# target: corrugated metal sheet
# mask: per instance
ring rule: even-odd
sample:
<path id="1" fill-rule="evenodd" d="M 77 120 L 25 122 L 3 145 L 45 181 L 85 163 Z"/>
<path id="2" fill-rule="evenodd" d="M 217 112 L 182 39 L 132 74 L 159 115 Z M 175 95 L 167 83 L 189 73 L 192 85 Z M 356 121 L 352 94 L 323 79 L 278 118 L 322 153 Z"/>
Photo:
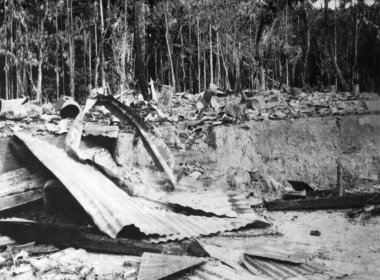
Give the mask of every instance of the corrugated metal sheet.
<path id="1" fill-rule="evenodd" d="M 242 228 L 248 225 L 256 225 L 261 228 L 264 224 L 269 225 L 268 223 L 263 220 L 259 219 L 256 214 L 243 214 L 245 215 L 240 215 L 236 218 L 217 218 L 209 217 L 211 218 L 196 216 L 182 216 L 184 215 L 173 216 L 174 220 L 170 220 L 170 216 L 167 214 L 167 220 L 165 219 L 167 224 L 177 228 L 178 233 L 170 235 L 152 238 L 147 241 L 155 243 L 179 240 L 191 237 L 204 236 L 225 231 L 229 231 Z"/>
<path id="2" fill-rule="evenodd" d="M 342 276 L 334 272 L 330 271 L 325 267 L 318 264 L 309 263 L 305 264 L 294 264 L 287 262 L 283 262 L 252 257 L 245 255 L 242 260 L 244 264 L 253 274 L 262 276 L 274 280 L 291 279 L 295 278 L 296 279 L 325 279 L 323 280 L 334 279 L 340 276 Z"/>
<path id="3" fill-rule="evenodd" d="M 16 136 L 25 143 L 30 150 L 65 186 L 77 200 L 91 217 L 98 228 L 113 238 L 119 233 L 122 228 L 133 225 L 146 235 L 158 235 L 165 238 L 152 239 L 151 242 L 157 242 L 169 240 L 182 239 L 188 237 L 210 234 L 240 228 L 252 223 L 261 221 L 255 213 L 252 213 L 240 215 L 236 218 L 221 218 L 193 216 L 187 216 L 162 210 L 155 210 L 141 205 L 126 193 L 119 188 L 99 171 L 92 166 L 76 161 L 71 158 L 63 151 L 39 139 L 23 133 L 17 133 Z"/>
<path id="4" fill-rule="evenodd" d="M 295 263 L 297 264 L 304 263 L 312 259 L 313 254 L 307 252 L 302 248 L 295 246 L 279 246 L 264 244 L 258 244 L 254 249 L 246 250 L 245 254 L 255 257 L 261 257 L 270 259 L 274 259 L 280 261 L 285 261 Z"/>
<path id="5" fill-rule="evenodd" d="M 246 198 L 241 194 L 230 192 L 226 193 L 222 191 L 191 192 L 175 192 L 169 193 L 159 201 L 166 203 L 168 203 L 174 206 L 188 207 L 193 209 L 202 211 L 206 213 L 213 214 L 220 216 L 236 217 L 240 214 L 254 213 L 248 202 Z"/>
<path id="6" fill-rule="evenodd" d="M 193 267 L 198 266 L 205 262 L 208 259 L 185 256 L 181 256 L 160 254 L 148 253 L 144 253 L 141 259 L 137 280 L 152 280 L 161 279 L 186 270 Z"/>
<path id="7" fill-rule="evenodd" d="M 207 244 L 198 239 L 195 239 L 194 244 L 195 246 L 199 246 L 211 257 L 218 260 L 236 270 L 243 270 L 243 268 L 240 264 L 239 261 L 243 253 L 241 250 L 230 250 L 226 248 L 213 245 Z"/>
<path id="8" fill-rule="evenodd" d="M 237 271 L 225 265 L 220 264 L 216 264 L 208 262 L 209 263 L 204 264 L 185 275 L 177 279 L 200 280 L 221 280 L 219 279 L 228 280 L 267 280 L 259 276 L 255 276 L 247 272 L 241 271 Z"/>

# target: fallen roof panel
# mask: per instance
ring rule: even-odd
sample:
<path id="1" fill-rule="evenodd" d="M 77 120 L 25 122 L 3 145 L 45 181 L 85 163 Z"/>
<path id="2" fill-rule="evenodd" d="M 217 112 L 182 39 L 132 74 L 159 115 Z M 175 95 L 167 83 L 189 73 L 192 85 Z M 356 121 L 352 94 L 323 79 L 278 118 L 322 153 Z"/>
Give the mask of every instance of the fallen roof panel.
<path id="1" fill-rule="evenodd" d="M 243 271 L 238 271 L 225 265 L 209 263 L 206 263 L 190 272 L 182 278 L 192 280 L 216 280 L 220 279 L 229 280 L 264 280 L 268 279 L 259 276 L 255 276 L 247 272 Z"/>
<path id="2" fill-rule="evenodd" d="M 144 253 L 141 259 L 140 267 L 138 275 L 137 280 L 158 280 L 183 271 L 193 267 L 198 266 L 206 261 L 206 259 L 186 256 L 181 256 L 160 254 L 148 253 Z"/>
<path id="3" fill-rule="evenodd" d="M 204 235 L 240 228 L 258 221 L 260 221 L 255 213 L 240 215 L 236 218 L 214 218 L 195 216 L 187 216 L 167 211 L 152 209 L 139 204 L 136 200 L 120 189 L 116 185 L 93 166 L 76 161 L 68 156 L 63 150 L 57 148 L 50 144 L 35 137 L 30 136 L 24 133 L 16 133 L 16 137 L 23 141 L 30 150 L 61 182 L 71 193 L 91 217 L 100 230 L 112 237 L 116 237 L 123 227 L 134 225 L 142 232 L 147 235 L 154 235 L 165 236 L 165 239 L 156 239 L 151 241 L 157 242 L 178 239 L 195 236 Z"/>
<path id="4" fill-rule="evenodd" d="M 326 279 L 335 279 L 340 276 L 342 276 L 318 264 L 309 263 L 305 264 L 294 264 L 287 262 L 283 262 L 271 260 L 265 260 L 258 258 L 252 257 L 245 255 L 243 259 L 242 259 L 245 266 L 253 273 L 257 275 L 257 273 L 264 277 L 271 279 L 281 280 L 282 279 Z"/>
<path id="5" fill-rule="evenodd" d="M 168 203 L 175 206 L 188 207 L 196 210 L 200 210 L 207 213 L 211 213 L 220 216 L 236 217 L 240 214 L 254 213 L 249 204 L 248 200 L 241 194 L 230 192 L 226 193 L 222 191 L 186 192 L 178 192 L 174 191 L 174 192 L 169 193 L 160 200 L 161 202 Z"/>

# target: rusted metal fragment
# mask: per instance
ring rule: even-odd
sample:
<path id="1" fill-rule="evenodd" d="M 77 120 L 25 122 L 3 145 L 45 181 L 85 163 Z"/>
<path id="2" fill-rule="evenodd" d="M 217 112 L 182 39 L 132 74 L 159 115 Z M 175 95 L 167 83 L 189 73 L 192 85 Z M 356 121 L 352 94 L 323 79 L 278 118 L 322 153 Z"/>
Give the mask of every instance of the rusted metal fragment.
<path id="1" fill-rule="evenodd" d="M 133 109 L 126 105 L 120 102 L 111 96 L 98 96 L 99 99 L 109 111 L 123 122 L 132 123 L 137 129 L 140 135 L 144 145 L 147 150 L 155 162 L 166 174 L 171 183 L 171 189 L 172 191 L 177 184 L 177 179 L 174 173 L 174 169 L 176 165 L 175 159 L 173 154 L 161 138 L 157 134 L 154 129 L 150 129 L 147 125 L 141 118 Z"/>
<path id="2" fill-rule="evenodd" d="M 38 200 L 42 198 L 42 188 L 44 184 L 44 179 L 32 174 L 25 168 L 14 170 L 0 175 L 0 211 L 6 210 L 32 202 Z"/>
<path id="3" fill-rule="evenodd" d="M 7 235 L 17 240 L 28 242 L 32 242 L 34 241 L 53 244 L 63 246 L 73 246 L 100 252 L 133 255 L 141 255 L 145 252 L 161 252 L 160 246 L 152 245 L 134 240 L 122 239 L 121 238 L 113 239 L 99 234 L 89 233 L 87 228 L 74 225 L 65 225 L 49 223 L 26 222 L 18 221 L 0 221 L 0 233 Z"/>
<path id="4" fill-rule="evenodd" d="M 140 267 L 138 275 L 137 280 L 158 280 L 186 270 L 193 267 L 200 265 L 206 261 L 206 259 L 186 256 L 179 256 L 159 254 L 144 253 L 141 260 Z"/>
<path id="5" fill-rule="evenodd" d="M 117 126 L 112 125 L 106 126 L 107 125 L 89 124 L 85 124 L 83 130 L 83 134 L 86 136 L 90 135 L 93 136 L 101 136 L 105 137 L 114 138 L 116 139 L 118 136 L 119 131 L 119 127 Z"/>
<path id="6" fill-rule="evenodd" d="M 46 168 L 50 170 L 61 183 L 65 186 L 91 217 L 100 230 L 112 237 L 114 237 L 125 227 L 134 225 L 143 233 L 149 236 L 154 234 L 162 237 L 152 239 L 152 242 L 181 239 L 236 229 L 252 224 L 261 226 L 269 224 L 260 219 L 253 213 L 240 215 L 235 218 L 221 218 L 194 216 L 187 216 L 175 213 L 148 207 L 141 204 L 118 187 L 93 166 L 73 160 L 64 151 L 53 146 L 46 142 L 23 133 L 17 133 L 16 135 L 30 150 Z"/>
<path id="7" fill-rule="evenodd" d="M 60 116 L 63 118 L 74 118 L 79 114 L 80 110 L 80 108 L 78 104 L 72 97 L 68 96 L 61 96 L 56 105 L 56 110 L 60 112 Z"/>
<path id="8" fill-rule="evenodd" d="M 334 209 L 357 208 L 363 207 L 367 204 L 380 204 L 380 193 L 369 193 L 363 194 L 348 195 L 341 197 L 336 196 L 334 197 L 310 198 L 295 200 L 277 200 L 263 203 L 268 210 L 275 211 L 303 210 L 330 209 Z"/>

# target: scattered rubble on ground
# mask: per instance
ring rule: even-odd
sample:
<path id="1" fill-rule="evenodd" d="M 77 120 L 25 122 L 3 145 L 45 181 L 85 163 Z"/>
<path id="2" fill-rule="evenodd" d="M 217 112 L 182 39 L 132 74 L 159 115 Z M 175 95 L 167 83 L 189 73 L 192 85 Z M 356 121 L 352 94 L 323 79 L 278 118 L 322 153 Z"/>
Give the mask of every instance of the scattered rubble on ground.
<path id="1" fill-rule="evenodd" d="M 222 247 L 209 241 L 213 238 L 230 238 L 233 244 L 240 239 L 279 238 L 283 235 L 276 227 L 276 221 L 265 217 L 277 211 L 332 209 L 346 209 L 350 220 L 367 220 L 379 213 L 380 195 L 378 191 L 344 189 L 347 173 L 344 166 L 338 161 L 337 176 L 334 189 L 322 188 L 314 184 L 290 178 L 285 182 L 262 170 L 240 168 L 228 169 L 218 178 L 206 161 L 206 147 L 215 149 L 216 141 L 211 131 L 213 127 L 234 125 L 245 131 L 252 129 L 248 122 L 259 122 L 333 116 L 379 114 L 379 95 L 363 93 L 360 98 L 349 93 L 314 92 L 308 93 L 296 88 L 289 93 L 272 90 L 261 92 L 246 90 L 237 95 L 220 91 L 214 84 L 202 94 L 176 93 L 169 86 L 163 86 L 162 92 L 156 92 L 152 83 L 153 98 L 151 103 L 135 99 L 126 104 L 111 96 L 104 96 L 100 90 L 94 90 L 83 109 L 70 97 L 62 97 L 55 105 L 48 103 L 40 106 L 25 99 L 1 100 L 0 123 L 0 137 L 9 141 L 10 153 L 18 160 L 19 167 L 0 174 L 0 264 L 0 279 L 130 279 L 151 280 L 172 277 L 182 279 L 311 279 L 315 276 L 325 279 L 351 277 L 352 273 L 321 264 L 320 254 L 307 245 L 300 248 L 294 243 L 271 246 L 264 243 L 248 249 Z M 317 227 L 303 234 L 325 238 L 325 231 Z M 105 257 L 116 261 L 109 268 L 100 263 Z M 297 222 L 300 211 L 288 221 Z M 234 153 L 235 142 L 227 153 Z M 374 173 L 370 180 L 379 181 Z M 36 216 L 28 207 L 37 209 Z"/>

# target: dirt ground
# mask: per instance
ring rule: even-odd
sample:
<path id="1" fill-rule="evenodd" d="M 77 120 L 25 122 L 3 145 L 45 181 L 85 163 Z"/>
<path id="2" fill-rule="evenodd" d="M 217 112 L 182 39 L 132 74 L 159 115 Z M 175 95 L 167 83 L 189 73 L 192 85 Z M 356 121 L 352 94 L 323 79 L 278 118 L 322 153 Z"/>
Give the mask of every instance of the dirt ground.
<path id="1" fill-rule="evenodd" d="M 320 263 L 337 270 L 349 274 L 343 279 L 379 279 L 380 273 L 380 216 L 373 217 L 367 221 L 350 220 L 345 214 L 348 210 L 342 211 L 326 211 L 300 212 L 296 211 L 282 212 L 266 212 L 265 216 L 272 222 L 274 227 L 280 232 L 281 236 L 270 236 L 266 235 L 251 237 L 224 237 L 219 236 L 203 239 L 212 244 L 221 246 L 231 249 L 241 249 L 254 248 L 256 244 L 271 244 L 275 246 L 283 246 L 288 243 L 304 246 L 306 250 L 312 252 L 316 257 L 312 260 Z M 317 230 L 322 234 L 319 236 L 314 236 L 310 235 L 310 230 Z M 247 235 L 255 230 L 245 231 Z"/>

